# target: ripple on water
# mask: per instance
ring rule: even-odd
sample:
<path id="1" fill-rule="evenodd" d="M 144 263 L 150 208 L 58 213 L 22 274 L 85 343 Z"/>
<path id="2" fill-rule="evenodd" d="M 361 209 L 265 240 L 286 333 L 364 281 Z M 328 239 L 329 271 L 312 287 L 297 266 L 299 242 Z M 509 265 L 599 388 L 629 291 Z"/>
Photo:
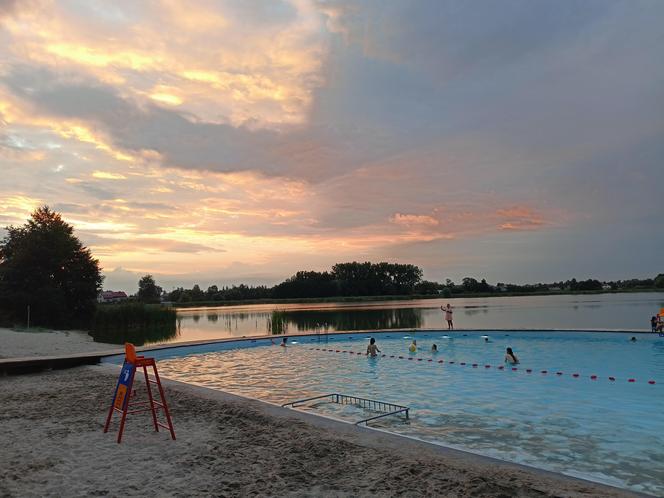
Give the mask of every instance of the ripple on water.
<path id="1" fill-rule="evenodd" d="M 512 333 L 508 336 L 490 333 L 491 343 L 484 343 L 477 334 L 451 338 L 406 336 L 376 338 L 385 358 L 369 359 L 362 355 L 311 350 L 309 344 L 280 347 L 257 347 L 160 360 L 160 370 L 164 376 L 278 403 L 334 392 L 338 392 L 411 406 L 411 420 L 388 417 L 375 422 L 375 427 L 473 452 L 655 494 L 664 494 L 664 392 L 663 340 L 645 337 L 636 344 L 627 344 L 622 334 L 534 334 Z M 301 409 L 352 421 L 364 418 L 366 412 L 354 406 L 318 403 Z M 323 349 L 360 352 L 366 348 L 366 336 L 331 343 Z M 506 346 L 513 347 L 523 362 L 517 371 L 499 370 Z M 431 358 L 430 343 L 436 341 L 440 351 L 435 359 L 444 359 L 444 364 L 415 360 Z M 407 348 L 414 337 L 423 350 L 408 356 Z M 563 376 L 538 374 L 545 369 L 549 372 L 563 372 Z M 648 378 L 658 379 L 657 385 L 647 385 Z M 473 364 L 488 365 L 494 368 L 472 368 Z M 629 377 L 637 378 L 638 383 L 626 383 Z M 598 381 L 589 380 L 590 374 L 598 375 Z M 577 379 L 571 376 L 572 371 L 581 373 Z"/>

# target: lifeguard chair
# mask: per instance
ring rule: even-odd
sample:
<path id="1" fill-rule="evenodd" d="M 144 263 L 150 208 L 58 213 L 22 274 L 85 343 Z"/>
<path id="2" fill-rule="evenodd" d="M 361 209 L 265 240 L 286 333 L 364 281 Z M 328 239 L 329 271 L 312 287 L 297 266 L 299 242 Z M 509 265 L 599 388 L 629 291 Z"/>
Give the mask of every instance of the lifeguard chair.
<path id="1" fill-rule="evenodd" d="M 121 412 L 121 417 L 117 441 L 121 442 L 127 415 L 151 411 L 155 431 L 159 432 L 159 427 L 168 429 L 173 440 L 176 439 L 172 421 L 158 373 L 155 359 L 142 356 L 137 356 L 135 346 L 130 343 L 125 343 L 125 359 L 116 388 L 115 394 L 110 408 L 104 428 L 104 433 L 108 432 L 109 426 L 114 412 Z M 131 401 L 135 394 L 133 383 L 136 371 L 138 367 L 143 368 L 148 396 L 148 400 L 140 401 Z M 164 412 L 167 425 L 158 421 L 157 412 L 161 408 Z M 159 401 L 154 399 L 152 391 L 152 384 L 157 386 L 159 393 Z M 129 406 L 141 406 L 145 408 L 129 410 Z M 152 368 L 153 379 L 148 373 L 148 367 Z"/>

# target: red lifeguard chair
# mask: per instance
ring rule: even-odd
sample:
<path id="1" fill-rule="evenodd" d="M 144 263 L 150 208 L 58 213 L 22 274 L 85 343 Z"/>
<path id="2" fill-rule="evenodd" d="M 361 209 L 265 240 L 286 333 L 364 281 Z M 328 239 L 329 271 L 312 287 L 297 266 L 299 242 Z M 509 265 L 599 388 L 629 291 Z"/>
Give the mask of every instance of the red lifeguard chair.
<path id="1" fill-rule="evenodd" d="M 135 346 L 130 343 L 125 343 L 125 359 L 116 388 L 114 398 L 109 411 L 104 429 L 104 433 L 108 432 L 109 426 L 114 412 L 121 412 L 121 417 L 117 441 L 121 442 L 122 436 L 127 415 L 151 411 L 155 431 L 159 432 L 159 427 L 168 429 L 173 440 L 176 439 L 172 422 L 164 393 L 157 370 L 155 359 L 142 356 L 137 356 Z M 131 401 L 134 396 L 133 383 L 137 367 L 142 367 L 145 378 L 148 397 L 146 401 Z M 157 420 L 157 409 L 163 409 L 168 425 L 163 424 Z M 155 400 L 152 393 L 152 384 L 156 385 L 159 392 L 160 400 Z M 134 406 L 150 406 L 133 410 L 129 410 L 130 405 Z M 154 379 L 149 376 L 148 367 L 152 368 Z"/>

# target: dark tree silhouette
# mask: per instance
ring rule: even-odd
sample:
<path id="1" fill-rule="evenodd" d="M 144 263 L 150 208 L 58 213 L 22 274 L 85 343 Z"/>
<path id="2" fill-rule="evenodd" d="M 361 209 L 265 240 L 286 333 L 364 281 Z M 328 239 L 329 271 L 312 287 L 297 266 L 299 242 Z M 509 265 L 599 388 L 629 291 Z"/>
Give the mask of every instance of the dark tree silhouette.
<path id="1" fill-rule="evenodd" d="M 148 274 L 141 278 L 138 283 L 139 289 L 137 295 L 138 300 L 144 303 L 159 303 L 161 298 L 162 288 L 157 285 L 152 275 Z"/>
<path id="2" fill-rule="evenodd" d="M 73 227 L 64 221 L 59 214 L 44 206 L 35 210 L 25 225 L 17 227 L 13 226 L 6 227 L 7 235 L 0 243 L 0 309 L 8 320 L 14 323 L 25 323 L 28 305 L 31 312 L 31 324 L 57 328 L 87 327 L 94 313 L 96 300 L 103 280 L 98 262 L 73 233 Z"/>

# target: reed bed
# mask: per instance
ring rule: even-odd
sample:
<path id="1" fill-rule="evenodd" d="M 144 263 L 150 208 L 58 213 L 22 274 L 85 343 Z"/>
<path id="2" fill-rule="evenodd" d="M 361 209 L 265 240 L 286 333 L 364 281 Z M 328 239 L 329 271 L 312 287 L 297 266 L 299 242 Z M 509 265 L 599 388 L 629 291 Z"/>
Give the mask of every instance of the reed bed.
<path id="1" fill-rule="evenodd" d="M 121 344 L 128 342 L 138 345 L 157 342 L 176 337 L 179 328 L 175 309 L 154 305 L 148 305 L 140 303 L 124 303 L 120 304 L 102 305 L 98 306 L 94 316 L 90 334 L 96 342 L 102 342 L 116 344 Z"/>

